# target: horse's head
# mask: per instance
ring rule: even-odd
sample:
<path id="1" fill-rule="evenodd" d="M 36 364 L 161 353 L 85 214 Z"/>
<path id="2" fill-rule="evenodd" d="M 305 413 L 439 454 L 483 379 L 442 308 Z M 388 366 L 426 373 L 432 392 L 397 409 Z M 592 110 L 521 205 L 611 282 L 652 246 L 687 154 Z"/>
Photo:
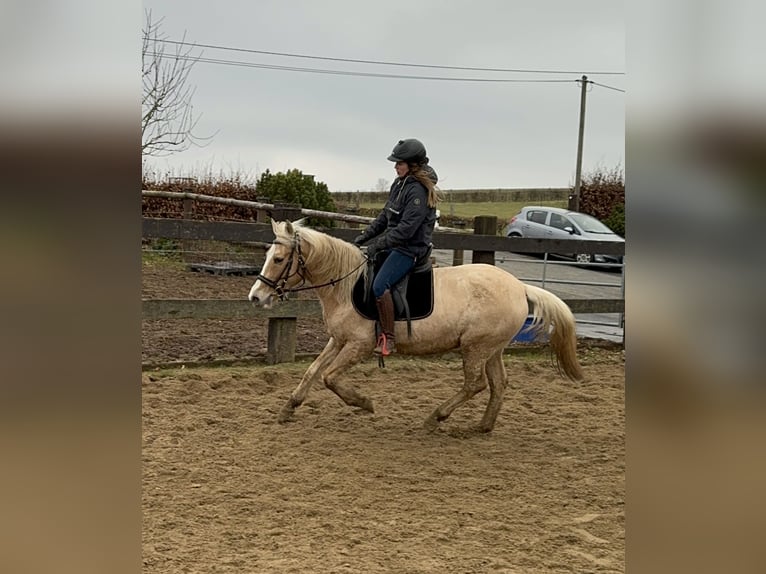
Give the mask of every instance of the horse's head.
<path id="1" fill-rule="evenodd" d="M 249 300 L 266 308 L 271 308 L 275 297 L 283 298 L 286 291 L 301 282 L 305 282 L 304 271 L 304 262 L 297 230 L 300 226 L 300 221 L 294 224 L 289 221 L 277 222 L 272 220 L 272 228 L 276 238 L 267 251 L 265 261 L 257 278 L 249 293 Z"/>

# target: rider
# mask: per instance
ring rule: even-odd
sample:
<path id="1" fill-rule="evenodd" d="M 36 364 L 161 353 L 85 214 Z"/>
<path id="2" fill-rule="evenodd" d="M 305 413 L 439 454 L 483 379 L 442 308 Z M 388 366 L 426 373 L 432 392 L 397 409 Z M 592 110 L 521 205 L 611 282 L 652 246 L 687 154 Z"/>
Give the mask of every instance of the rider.
<path id="1" fill-rule="evenodd" d="M 437 191 L 435 185 L 438 180 L 437 174 L 430 166 L 424 145 L 418 139 L 403 139 L 396 144 L 388 160 L 394 162 L 397 176 L 391 187 L 389 197 L 382 211 L 354 241 L 355 245 L 360 246 L 374 238 L 367 248 L 367 257 L 372 260 L 380 251 L 389 254 L 374 278 L 373 287 L 382 332 L 374 352 L 386 356 L 395 352 L 394 319 L 394 305 L 390 289 L 414 267 L 417 260 L 428 252 L 436 219 Z"/>

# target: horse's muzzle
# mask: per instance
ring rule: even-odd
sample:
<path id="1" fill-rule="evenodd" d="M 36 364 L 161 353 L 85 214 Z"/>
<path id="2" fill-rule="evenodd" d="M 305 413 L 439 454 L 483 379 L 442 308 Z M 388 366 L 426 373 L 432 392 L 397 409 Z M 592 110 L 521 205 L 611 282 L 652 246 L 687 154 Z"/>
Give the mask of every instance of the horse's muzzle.
<path id="1" fill-rule="evenodd" d="M 273 303 L 274 297 L 272 293 L 265 295 L 258 295 L 259 286 L 254 285 L 251 289 L 248 296 L 249 301 L 255 304 L 263 307 L 267 309 L 271 308 Z"/>
<path id="2" fill-rule="evenodd" d="M 268 296 L 264 298 L 260 298 L 256 296 L 250 296 L 250 300 L 254 305 L 258 305 L 266 309 L 270 309 L 273 306 L 274 298 L 272 295 L 268 295 Z"/>

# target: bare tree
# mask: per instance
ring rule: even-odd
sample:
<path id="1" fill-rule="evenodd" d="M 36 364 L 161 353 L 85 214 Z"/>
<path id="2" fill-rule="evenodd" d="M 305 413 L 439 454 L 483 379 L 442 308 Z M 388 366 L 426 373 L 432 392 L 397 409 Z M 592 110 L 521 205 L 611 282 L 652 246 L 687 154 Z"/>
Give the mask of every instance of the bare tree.
<path id="1" fill-rule="evenodd" d="M 164 156 L 185 150 L 194 145 L 205 145 L 212 137 L 199 137 L 193 133 L 201 116 L 195 115 L 191 103 L 196 88 L 187 83 L 190 71 L 201 55 L 193 56 L 194 46 L 185 43 L 185 34 L 180 42 L 169 42 L 161 30 L 162 19 L 156 22 L 152 21 L 151 11 L 146 11 L 142 45 L 142 156 Z M 171 45 L 173 53 L 168 53 Z"/>
<path id="2" fill-rule="evenodd" d="M 388 180 L 387 180 L 383 178 L 379 178 L 375 186 L 375 191 L 379 191 L 379 192 L 388 190 L 390 186 Z"/>

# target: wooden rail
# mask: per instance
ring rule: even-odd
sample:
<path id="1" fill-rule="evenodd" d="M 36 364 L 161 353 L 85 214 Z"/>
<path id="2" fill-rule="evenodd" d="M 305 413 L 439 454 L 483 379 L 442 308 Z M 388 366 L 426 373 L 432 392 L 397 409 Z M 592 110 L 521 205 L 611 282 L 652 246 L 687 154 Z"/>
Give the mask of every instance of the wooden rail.
<path id="1" fill-rule="evenodd" d="M 295 361 L 297 341 L 297 318 L 302 317 L 319 317 L 323 314 L 319 300 L 282 301 L 271 309 L 264 309 L 244 300 L 143 300 L 142 305 L 142 315 L 144 320 L 187 319 L 241 319 L 245 318 L 268 319 L 268 333 L 266 363 L 273 364 Z M 620 299 L 563 299 L 574 313 L 624 313 L 624 300 Z"/>
<path id="2" fill-rule="evenodd" d="M 142 317 L 147 320 L 170 319 L 232 319 L 251 318 L 258 319 L 310 317 L 321 317 L 322 313 L 320 302 L 314 299 L 280 302 L 270 309 L 263 309 L 246 300 L 185 300 L 142 300 Z M 573 313 L 624 313 L 624 299 L 592 299 L 570 298 L 562 300 L 571 308 Z"/>
<path id="3" fill-rule="evenodd" d="M 447 232 L 435 230 L 431 239 L 435 249 L 465 250 L 489 252 L 542 253 L 597 253 L 617 255 L 624 255 L 624 244 L 606 241 L 595 241 L 504 237 L 466 233 Z M 153 218 L 142 218 L 142 234 L 144 238 L 190 239 L 247 242 L 271 242 L 274 236 L 270 224 L 260 223 L 202 221 L 192 220 Z M 359 229 L 337 228 L 323 230 L 329 235 L 350 241 L 359 233 Z"/>
<path id="4" fill-rule="evenodd" d="M 283 301 L 277 304 L 271 309 L 266 309 L 257 306 L 246 300 L 143 300 L 142 305 L 142 315 L 144 319 L 152 320 L 163 319 L 234 319 L 249 318 L 262 319 L 300 317 L 317 317 L 322 315 L 321 305 L 318 300 L 311 300 Z"/>
<path id="5" fill-rule="evenodd" d="M 290 362 L 295 358 L 297 317 L 321 317 L 321 307 L 318 300 L 285 301 L 268 310 L 253 305 L 245 300 L 143 300 L 142 305 L 143 318 L 147 320 L 167 319 L 242 318 L 266 318 L 269 322 L 267 361 L 271 363 Z M 462 262 L 462 251 L 469 250 L 483 262 L 494 263 L 495 252 L 538 253 L 597 253 L 617 255 L 624 255 L 624 243 L 547 239 L 515 238 L 436 230 L 432 239 L 435 249 L 450 249 L 461 255 L 454 260 Z M 213 240 L 231 242 L 264 243 L 273 241 L 273 232 L 270 224 L 262 223 L 202 221 L 185 219 L 142 218 L 142 234 L 144 238 L 159 238 L 189 240 Z M 624 313 L 624 299 L 563 299 L 574 313 Z M 324 231 L 329 235 L 350 241 L 358 234 L 359 229 L 331 228 Z M 494 229 L 495 225 L 491 222 L 477 231 Z M 324 212 L 316 212 L 328 217 Z"/>

